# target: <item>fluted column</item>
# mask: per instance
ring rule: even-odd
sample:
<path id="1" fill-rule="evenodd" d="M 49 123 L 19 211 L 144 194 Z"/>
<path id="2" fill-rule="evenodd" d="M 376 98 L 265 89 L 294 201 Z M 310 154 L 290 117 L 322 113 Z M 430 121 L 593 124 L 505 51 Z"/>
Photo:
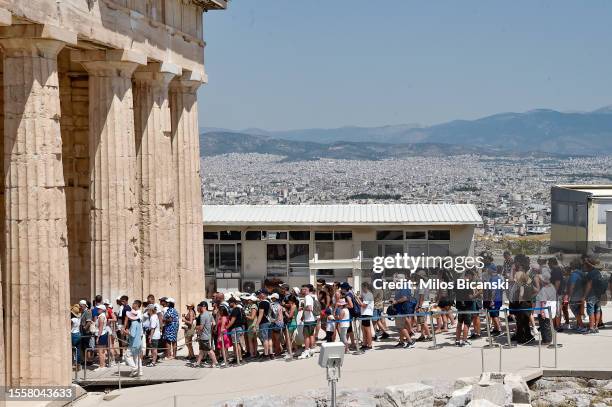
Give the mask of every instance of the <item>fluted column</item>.
<path id="1" fill-rule="evenodd" d="M 172 143 L 177 192 L 177 201 L 175 205 L 177 216 L 178 253 L 179 257 L 178 265 L 181 293 L 180 297 L 183 304 L 187 301 L 197 301 L 203 297 L 204 293 L 203 250 L 202 225 L 202 205 L 200 175 L 199 139 L 198 130 L 198 113 L 196 91 L 202 82 L 188 79 L 188 74 L 172 81 L 170 87 L 170 95 L 172 118 Z"/>
<path id="2" fill-rule="evenodd" d="M 92 52 L 74 53 L 72 60 L 80 60 L 89 74 L 89 101 L 90 217 L 92 294 L 100 294 L 107 299 L 125 294 L 132 298 L 142 298 L 142 281 L 139 268 L 139 248 L 138 211 L 136 197 L 136 158 L 132 82 L 132 75 L 139 63 L 146 63 L 146 58 L 140 58 L 132 53 L 120 51 Z"/>
<path id="3" fill-rule="evenodd" d="M 173 238 L 176 231 L 175 200 L 175 175 L 173 171 L 171 136 L 171 120 L 168 96 L 168 87 L 172 78 L 180 72 L 180 68 L 171 64 L 152 63 L 138 69 L 134 74 L 134 109 L 136 138 L 137 170 L 140 240 L 140 256 L 144 295 L 153 294 L 158 298 L 163 295 L 179 298 L 177 267 L 177 241 Z"/>
<path id="4" fill-rule="evenodd" d="M 66 314 L 69 304 L 68 260 L 65 198 L 60 127 L 60 105 L 57 66 L 57 55 L 64 43 L 53 39 L 27 38 L 29 27 L 24 27 L 20 36 L 0 40 L 4 55 L 4 176 L 5 198 L 5 280 L 5 353 L 8 367 L 7 380 L 11 385 L 66 385 L 70 383 L 70 358 L 69 321 Z M 49 36 L 50 30 L 45 28 L 41 33 Z"/>
<path id="5" fill-rule="evenodd" d="M 3 87 L 3 63 L 0 63 L 0 387 L 6 386 L 5 352 L 4 341 L 5 343 L 4 320 L 4 314 L 3 293 L 4 287 L 3 280 L 5 251 L 4 238 L 4 225 L 5 221 L 4 198 L 4 94 Z M 0 51 L 0 61 L 3 61 L 3 56 Z"/>

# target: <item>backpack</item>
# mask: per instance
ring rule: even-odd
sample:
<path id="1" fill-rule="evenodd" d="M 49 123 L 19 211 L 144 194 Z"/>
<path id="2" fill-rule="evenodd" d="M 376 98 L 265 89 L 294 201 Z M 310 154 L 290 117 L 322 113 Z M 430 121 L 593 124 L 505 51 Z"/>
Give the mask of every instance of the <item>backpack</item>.
<path id="1" fill-rule="evenodd" d="M 316 318 L 320 317 L 322 309 L 321 310 L 321 305 L 318 299 L 313 296 L 313 314 L 315 317 Z"/>
<path id="2" fill-rule="evenodd" d="M 592 279 L 592 291 L 595 296 L 600 297 L 604 294 L 605 294 L 607 290 L 608 282 L 603 276 L 603 275 L 600 271 L 595 269 L 594 271 L 597 271 L 597 275 Z"/>
<path id="3" fill-rule="evenodd" d="M 277 302 L 271 302 L 270 305 L 269 309 L 268 318 L 269 322 L 274 322 L 274 323 L 282 321 L 281 315 L 281 307 L 279 303 Z"/>

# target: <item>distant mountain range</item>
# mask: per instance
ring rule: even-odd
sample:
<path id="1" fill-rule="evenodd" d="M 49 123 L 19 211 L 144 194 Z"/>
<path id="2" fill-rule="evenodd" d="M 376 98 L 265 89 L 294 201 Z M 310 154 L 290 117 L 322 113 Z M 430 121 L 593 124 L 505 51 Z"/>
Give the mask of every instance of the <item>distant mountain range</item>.
<path id="1" fill-rule="evenodd" d="M 561 112 L 544 109 L 533 110 L 523 113 L 502 113 L 475 120 L 457 120 L 433 126 L 423 127 L 412 124 L 365 128 L 361 127 L 344 127 L 332 129 L 310 129 L 279 131 L 269 131 L 258 129 L 248 129 L 237 131 L 214 128 L 204 128 L 201 141 L 203 155 L 214 155 L 232 152 L 255 152 L 287 155 L 289 159 L 340 158 L 371 159 L 412 155 L 434 156 L 473 153 L 497 155 L 501 154 L 533 152 L 555 155 L 583 155 L 612 154 L 612 106 L 589 112 Z"/>

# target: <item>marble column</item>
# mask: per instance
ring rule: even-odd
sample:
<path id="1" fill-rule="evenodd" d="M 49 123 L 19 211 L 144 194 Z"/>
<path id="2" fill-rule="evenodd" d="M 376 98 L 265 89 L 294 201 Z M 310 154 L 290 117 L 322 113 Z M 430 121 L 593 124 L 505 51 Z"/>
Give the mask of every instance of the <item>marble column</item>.
<path id="1" fill-rule="evenodd" d="M 5 339 L 4 324 L 4 316 L 3 293 L 4 287 L 3 283 L 4 259 L 5 255 L 4 234 L 4 221 L 5 217 L 4 204 L 4 112 L 3 71 L 3 63 L 0 62 L 0 387 L 6 385 L 5 355 L 4 343 Z M 3 56 L 0 51 L 0 61 L 3 61 Z"/>
<path id="2" fill-rule="evenodd" d="M 173 77 L 182 72 L 178 66 L 167 63 L 151 63 L 144 67 L 139 68 L 134 74 L 134 109 L 136 138 L 138 203 L 139 207 L 140 249 L 141 270 L 143 282 L 143 295 L 153 294 L 158 298 L 164 296 L 179 298 L 177 267 L 177 241 L 173 237 L 176 232 L 175 199 L 175 175 L 173 171 L 171 136 L 171 119 L 168 92 L 169 84 Z"/>
<path id="3" fill-rule="evenodd" d="M 120 295 L 127 295 L 131 298 L 142 298 L 142 280 L 139 267 L 140 259 L 139 249 L 138 212 L 136 193 L 136 159 L 132 81 L 132 74 L 139 64 L 146 64 L 146 56 L 129 51 L 76 51 L 71 54 L 72 61 L 80 61 L 89 74 L 89 169 L 91 268 L 92 294 L 100 294 L 105 298 L 114 298 Z"/>
<path id="4" fill-rule="evenodd" d="M 172 81 L 170 85 L 170 101 L 172 116 L 172 145 L 175 176 L 175 181 L 177 188 L 177 200 L 175 207 L 177 218 L 178 258 L 178 268 L 180 283 L 180 300 L 182 304 L 200 301 L 204 296 L 203 238 L 202 233 L 202 209 L 198 123 L 198 113 L 196 92 L 201 83 L 199 80 L 190 80 L 191 73 L 187 73 Z"/>
<path id="5" fill-rule="evenodd" d="M 65 43 L 54 39 L 30 38 L 29 34 L 38 30 L 48 37 L 53 29 L 21 27 L 18 34 L 0 40 L 3 51 L 4 103 L 4 146 L 5 232 L 4 274 L 5 294 L 5 356 L 7 360 L 7 383 L 14 386 L 33 385 L 68 385 L 71 379 L 70 361 L 71 357 L 68 320 L 69 296 L 66 208 L 62 164 L 62 147 L 60 129 L 60 103 L 56 56 Z M 72 43 L 76 43 L 76 35 L 68 35 Z"/>

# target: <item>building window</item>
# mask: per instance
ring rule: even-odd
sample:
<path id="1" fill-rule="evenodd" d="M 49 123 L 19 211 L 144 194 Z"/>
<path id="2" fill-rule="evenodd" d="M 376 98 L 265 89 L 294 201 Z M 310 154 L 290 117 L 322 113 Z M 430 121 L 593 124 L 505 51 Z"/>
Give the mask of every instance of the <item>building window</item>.
<path id="1" fill-rule="evenodd" d="M 207 240 L 218 240 L 219 238 L 218 232 L 204 232 L 204 239 Z"/>
<path id="2" fill-rule="evenodd" d="M 330 231 L 329 232 L 325 231 L 318 231 L 314 232 L 314 240 L 319 241 L 332 241 L 334 238 L 334 233 Z"/>
<path id="3" fill-rule="evenodd" d="M 295 276 L 303 276 L 309 274 L 309 244 L 289 244 L 289 274 Z"/>
<path id="4" fill-rule="evenodd" d="M 376 240 L 404 240 L 404 235 L 403 231 L 399 230 L 388 230 L 384 231 L 377 231 L 376 234 Z"/>
<path id="5" fill-rule="evenodd" d="M 427 238 L 427 232 L 425 231 L 406 231 L 405 234 L 405 238 L 408 240 L 426 240 Z"/>
<path id="6" fill-rule="evenodd" d="M 245 234 L 245 240 L 261 240 L 262 238 L 262 232 L 260 231 L 246 231 Z"/>
<path id="7" fill-rule="evenodd" d="M 450 230 L 429 230 L 428 233 L 428 240 L 434 240 L 449 241 L 450 239 Z"/>
<path id="8" fill-rule="evenodd" d="M 352 231 L 334 231 L 334 240 L 352 240 Z"/>
<path id="9" fill-rule="evenodd" d="M 315 249 L 319 260 L 333 260 L 334 258 L 334 243 L 332 242 L 317 242 L 315 246 Z"/>
<path id="10" fill-rule="evenodd" d="M 221 231 L 220 233 L 219 231 L 220 240 L 241 240 L 241 232 L 239 231 Z"/>
<path id="11" fill-rule="evenodd" d="M 334 275 L 334 269 L 320 269 L 315 273 L 317 273 L 317 277 L 333 277 Z"/>
<path id="12" fill-rule="evenodd" d="M 438 256 L 445 257 L 450 255 L 449 244 L 439 243 L 429 243 L 429 256 Z"/>
<path id="13" fill-rule="evenodd" d="M 241 243 L 221 244 L 204 244 L 205 262 L 205 274 L 211 276 L 216 276 L 219 278 L 237 278 L 241 271 Z"/>
<path id="14" fill-rule="evenodd" d="M 605 224 L 606 222 L 606 211 L 611 210 L 612 210 L 612 203 L 598 203 L 598 224 Z"/>
<path id="15" fill-rule="evenodd" d="M 576 207 L 576 226 L 581 227 L 587 227 L 587 208 L 586 204 L 577 204 Z"/>
<path id="16" fill-rule="evenodd" d="M 287 263 L 288 259 L 287 252 L 287 244 L 267 244 L 267 275 L 273 277 L 286 277 L 288 264 Z"/>
<path id="17" fill-rule="evenodd" d="M 310 240 L 310 232 L 308 231 L 290 231 L 289 234 L 289 239 L 292 240 L 297 240 L 306 241 Z"/>
<path id="18" fill-rule="evenodd" d="M 264 231 L 266 232 L 262 232 L 262 238 L 268 240 L 287 240 L 287 232 L 271 231 Z"/>

